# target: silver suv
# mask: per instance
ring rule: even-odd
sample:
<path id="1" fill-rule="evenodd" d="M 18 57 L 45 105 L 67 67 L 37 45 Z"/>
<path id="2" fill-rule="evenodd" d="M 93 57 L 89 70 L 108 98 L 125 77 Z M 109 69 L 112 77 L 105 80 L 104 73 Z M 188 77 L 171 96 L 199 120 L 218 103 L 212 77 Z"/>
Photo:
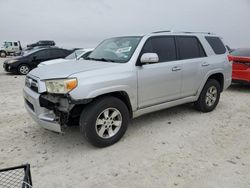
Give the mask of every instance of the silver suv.
<path id="1" fill-rule="evenodd" d="M 141 36 L 131 36 L 111 38 L 103 41 L 89 56 L 87 60 L 67 62 L 40 67 L 33 70 L 27 75 L 24 90 L 25 107 L 35 121 L 43 127 L 60 133 L 65 126 L 79 125 L 81 133 L 94 145 L 98 147 L 104 147 L 115 143 L 124 135 L 130 119 L 135 118 L 144 114 L 186 103 L 193 103 L 196 108 L 203 112 L 209 112 L 215 109 L 220 99 L 220 93 L 228 87 L 231 83 L 232 66 L 227 57 L 227 50 L 219 37 L 210 33 L 179 32 L 163 31 Z"/>

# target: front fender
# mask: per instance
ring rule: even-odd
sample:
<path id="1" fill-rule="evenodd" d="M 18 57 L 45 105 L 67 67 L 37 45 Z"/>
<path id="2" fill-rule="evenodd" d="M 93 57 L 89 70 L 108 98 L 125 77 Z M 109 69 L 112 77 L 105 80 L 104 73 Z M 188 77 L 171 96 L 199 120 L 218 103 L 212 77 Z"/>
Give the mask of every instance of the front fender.
<path id="1" fill-rule="evenodd" d="M 85 77 L 79 78 L 77 88 L 73 90 L 69 93 L 72 99 L 77 100 L 88 99 L 92 99 L 97 97 L 103 95 L 115 92 L 126 92 L 128 96 L 133 110 L 137 108 L 136 106 L 137 104 L 137 85 L 136 76 L 137 75 L 132 72 L 125 72 L 127 73 L 108 74 L 104 76 L 96 75 L 97 76 Z"/>

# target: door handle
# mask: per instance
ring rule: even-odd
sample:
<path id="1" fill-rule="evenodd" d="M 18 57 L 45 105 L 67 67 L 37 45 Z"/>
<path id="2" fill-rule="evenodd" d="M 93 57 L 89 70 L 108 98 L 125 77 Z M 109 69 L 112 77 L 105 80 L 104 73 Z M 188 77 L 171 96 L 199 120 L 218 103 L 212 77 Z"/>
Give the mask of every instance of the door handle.
<path id="1" fill-rule="evenodd" d="M 172 69 L 172 71 L 180 71 L 181 69 L 182 68 L 178 66 L 174 66 Z"/>
<path id="2" fill-rule="evenodd" d="M 201 66 L 205 67 L 211 65 L 209 63 L 205 62 L 201 64 L 203 65 Z"/>

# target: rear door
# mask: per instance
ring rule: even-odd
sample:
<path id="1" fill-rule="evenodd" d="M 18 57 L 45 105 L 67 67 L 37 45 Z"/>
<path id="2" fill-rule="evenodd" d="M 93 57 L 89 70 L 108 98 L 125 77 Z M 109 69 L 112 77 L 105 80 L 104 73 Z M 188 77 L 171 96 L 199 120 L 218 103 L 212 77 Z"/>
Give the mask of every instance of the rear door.
<path id="1" fill-rule="evenodd" d="M 145 53 L 156 53 L 159 57 L 159 62 L 152 64 L 146 64 L 139 67 L 137 72 L 138 78 L 138 104 L 139 108 L 144 108 L 150 106 L 155 105 L 173 100 L 180 98 L 181 80 L 181 66 L 179 61 L 177 61 L 177 56 L 175 42 L 175 38 L 172 36 L 158 36 L 156 37 L 152 37 L 147 40 L 140 54 L 139 59 L 140 60 L 141 55 Z"/>
<path id="2" fill-rule="evenodd" d="M 182 69 L 183 67 L 182 76 L 181 97 L 183 98 L 196 95 L 197 92 L 203 79 L 204 73 L 202 70 L 203 66 L 206 66 L 206 55 L 204 50 L 198 38 L 194 36 L 177 36 L 176 39 L 177 43 L 178 55 L 179 59 L 182 63 Z"/>

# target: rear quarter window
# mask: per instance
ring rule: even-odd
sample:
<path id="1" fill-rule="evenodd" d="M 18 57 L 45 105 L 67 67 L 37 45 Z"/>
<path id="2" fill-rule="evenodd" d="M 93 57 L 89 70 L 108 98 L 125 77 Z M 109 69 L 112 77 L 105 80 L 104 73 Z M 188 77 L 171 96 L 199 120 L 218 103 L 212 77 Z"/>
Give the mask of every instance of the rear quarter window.
<path id="1" fill-rule="evenodd" d="M 209 44 L 212 48 L 215 54 L 217 54 L 217 55 L 226 53 L 226 49 L 224 45 L 219 37 L 212 37 L 209 36 L 205 37 L 205 38 Z"/>

